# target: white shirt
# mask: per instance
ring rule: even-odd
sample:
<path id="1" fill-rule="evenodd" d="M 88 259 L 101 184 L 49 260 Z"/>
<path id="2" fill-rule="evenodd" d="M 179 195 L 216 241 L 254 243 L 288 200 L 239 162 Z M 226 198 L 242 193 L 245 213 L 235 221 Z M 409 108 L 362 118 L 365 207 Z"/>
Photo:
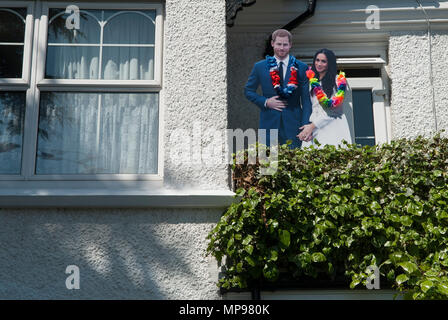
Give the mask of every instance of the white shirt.
<path id="1" fill-rule="evenodd" d="M 279 63 L 282 62 L 283 62 L 283 79 L 285 79 L 288 66 L 289 62 L 289 55 L 287 55 L 284 60 L 280 60 L 275 56 L 274 56 L 276 60 L 278 68 L 280 66 Z"/>

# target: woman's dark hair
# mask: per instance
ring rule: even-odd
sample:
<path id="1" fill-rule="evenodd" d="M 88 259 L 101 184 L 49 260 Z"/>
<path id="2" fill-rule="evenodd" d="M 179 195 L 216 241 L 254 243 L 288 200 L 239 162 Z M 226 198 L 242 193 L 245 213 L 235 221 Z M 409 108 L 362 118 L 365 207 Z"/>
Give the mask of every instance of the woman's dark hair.
<path id="1" fill-rule="evenodd" d="M 315 73 L 317 78 L 319 79 L 319 74 L 315 67 L 315 62 L 318 54 L 323 54 L 326 56 L 328 63 L 328 69 L 325 76 L 321 81 L 321 83 L 323 90 L 329 98 L 333 95 L 333 90 L 337 88 L 335 79 L 337 74 L 337 70 L 336 57 L 333 51 L 324 48 L 317 51 L 314 56 L 312 65 L 312 69 Z M 315 94 L 311 89 L 311 95 Z"/>

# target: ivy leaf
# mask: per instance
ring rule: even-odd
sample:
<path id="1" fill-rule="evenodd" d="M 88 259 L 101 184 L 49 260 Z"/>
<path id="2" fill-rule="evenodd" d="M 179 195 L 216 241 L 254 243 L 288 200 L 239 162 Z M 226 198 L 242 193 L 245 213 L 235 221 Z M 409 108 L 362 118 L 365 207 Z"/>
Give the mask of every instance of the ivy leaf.
<path id="1" fill-rule="evenodd" d="M 423 212 L 423 206 L 419 203 L 409 202 L 407 206 L 406 207 L 407 212 L 409 212 L 409 213 L 417 216 L 421 216 Z"/>
<path id="2" fill-rule="evenodd" d="M 409 261 L 405 262 L 401 262 L 397 264 L 402 267 L 406 272 L 410 274 L 414 272 L 418 269 L 417 265 Z"/>
<path id="3" fill-rule="evenodd" d="M 437 177 L 438 177 L 442 176 L 443 172 L 439 170 L 434 170 L 433 173 L 434 176 Z"/>
<path id="4" fill-rule="evenodd" d="M 407 216 L 401 216 L 400 218 L 400 222 L 405 226 L 410 227 L 412 225 L 413 221 L 411 217 Z"/>
<path id="5" fill-rule="evenodd" d="M 317 253 L 313 253 L 311 257 L 312 261 L 317 263 L 318 262 L 325 262 L 326 260 L 326 258 L 324 254 L 320 252 L 315 252 Z"/>
<path id="6" fill-rule="evenodd" d="M 246 191 L 244 188 L 239 188 L 236 192 L 236 196 L 239 197 L 243 197 L 245 195 Z"/>
<path id="7" fill-rule="evenodd" d="M 342 199 L 341 196 L 340 196 L 336 194 L 331 194 L 329 198 L 330 202 L 337 204 L 341 202 Z"/>
<path id="8" fill-rule="evenodd" d="M 246 246 L 252 241 L 253 237 L 252 235 L 248 235 L 242 242 L 243 245 Z"/>
<path id="9" fill-rule="evenodd" d="M 395 252 L 391 254 L 390 253 L 389 257 L 392 262 L 396 264 L 399 262 L 403 259 L 403 253 L 401 252 Z"/>
<path id="10" fill-rule="evenodd" d="M 447 296 L 448 296 L 448 285 L 445 283 L 438 283 L 437 286 L 438 291 Z"/>
<path id="11" fill-rule="evenodd" d="M 350 284 L 350 288 L 353 289 L 361 282 L 359 279 L 357 279 L 353 280 Z"/>
<path id="12" fill-rule="evenodd" d="M 278 251 L 273 249 L 270 252 L 270 256 L 269 261 L 277 261 L 278 257 Z"/>
<path id="13" fill-rule="evenodd" d="M 377 201 L 373 201 L 370 206 L 371 209 L 375 212 L 380 211 L 382 209 L 380 205 Z"/>
<path id="14" fill-rule="evenodd" d="M 245 256 L 245 258 L 244 258 L 247 263 L 253 267 L 257 266 L 256 265 L 256 262 L 254 260 L 251 256 Z"/>
<path id="15" fill-rule="evenodd" d="M 405 274 L 399 274 L 401 275 L 397 276 L 395 280 L 398 285 L 399 285 L 407 281 L 408 279 L 409 281 L 409 277 Z"/>
<path id="16" fill-rule="evenodd" d="M 227 249 L 229 250 L 233 247 L 234 243 L 234 239 L 232 236 L 232 239 L 231 237 L 227 243 Z"/>
<path id="17" fill-rule="evenodd" d="M 429 280 L 422 282 L 420 285 L 421 288 L 424 293 L 425 293 L 430 289 L 433 287 L 433 282 Z"/>
<path id="18" fill-rule="evenodd" d="M 286 248 L 289 247 L 290 243 L 290 233 L 286 230 L 279 230 L 279 239 L 282 246 Z"/>
<path id="19" fill-rule="evenodd" d="M 251 255 L 253 253 L 253 249 L 254 249 L 252 245 L 248 245 L 244 247 L 245 251 Z"/>

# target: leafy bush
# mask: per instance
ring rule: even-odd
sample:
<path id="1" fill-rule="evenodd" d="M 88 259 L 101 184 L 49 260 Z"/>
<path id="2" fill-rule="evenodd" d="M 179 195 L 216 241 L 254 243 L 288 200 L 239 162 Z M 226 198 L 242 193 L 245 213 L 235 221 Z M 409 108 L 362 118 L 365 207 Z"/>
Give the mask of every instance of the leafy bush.
<path id="1" fill-rule="evenodd" d="M 214 256 L 223 267 L 224 275 L 217 285 L 226 289 L 247 287 L 261 279 L 276 281 L 282 271 L 296 278 L 307 277 L 334 279 L 341 274 L 347 277 L 347 287 L 354 288 L 366 284 L 370 275 L 366 270 L 371 265 L 378 266 L 382 277 L 410 299 L 448 299 L 448 139 L 437 135 L 431 139 L 399 140 L 379 146 L 361 148 L 351 144 L 339 149 L 333 146 L 292 150 L 285 146 L 280 146 L 278 158 L 278 170 L 272 175 L 260 176 L 260 163 L 252 165 L 246 163 L 233 166 L 234 180 L 241 201 L 230 206 L 214 229 L 209 234 L 208 253 Z"/>

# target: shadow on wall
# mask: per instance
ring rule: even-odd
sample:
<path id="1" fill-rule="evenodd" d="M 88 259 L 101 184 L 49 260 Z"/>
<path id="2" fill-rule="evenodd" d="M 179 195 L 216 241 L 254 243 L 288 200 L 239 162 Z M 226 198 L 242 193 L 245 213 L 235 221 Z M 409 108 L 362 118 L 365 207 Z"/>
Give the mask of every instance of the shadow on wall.
<path id="1" fill-rule="evenodd" d="M 191 211 L 162 209 L 155 212 L 144 210 L 88 210 L 68 209 L 34 210 L 0 210 L 0 242 L 2 246 L 0 253 L 0 299 L 216 299 L 218 295 L 216 284 L 217 276 L 210 273 L 210 260 L 204 256 L 206 245 L 205 237 L 219 218 L 221 212 L 203 209 Z M 67 290 L 66 279 L 71 275 L 64 273 L 68 265 L 76 265 L 80 271 L 80 289 Z"/>
<path id="2" fill-rule="evenodd" d="M 258 107 L 247 100 L 244 95 L 244 87 L 247 81 L 253 67 L 256 62 L 261 60 L 261 54 L 264 52 L 266 40 L 270 34 L 246 34 L 234 32 L 228 28 L 227 31 L 227 51 L 228 99 L 228 129 L 241 129 L 245 130 L 250 128 L 254 129 L 258 129 L 259 119 L 259 111 Z"/>

